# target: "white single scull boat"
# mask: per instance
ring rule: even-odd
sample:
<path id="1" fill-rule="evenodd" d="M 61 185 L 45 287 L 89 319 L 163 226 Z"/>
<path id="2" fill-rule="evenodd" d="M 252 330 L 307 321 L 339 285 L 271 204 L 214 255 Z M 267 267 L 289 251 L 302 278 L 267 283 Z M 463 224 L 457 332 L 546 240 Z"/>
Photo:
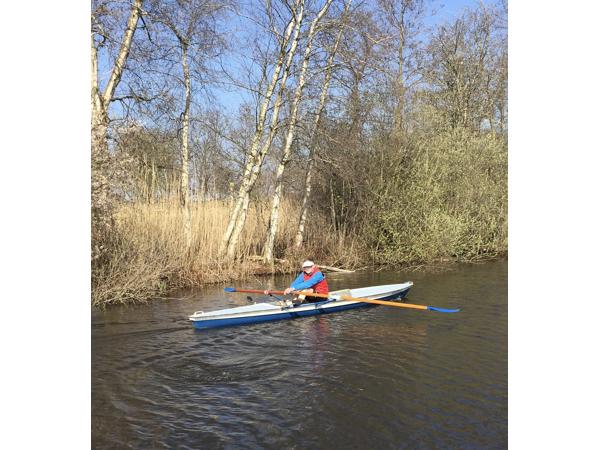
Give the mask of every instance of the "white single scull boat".
<path id="1" fill-rule="evenodd" d="M 295 306 L 281 306 L 279 302 L 266 302 L 208 312 L 197 311 L 189 317 L 195 328 L 201 329 L 248 324 L 302 317 L 335 312 L 367 306 L 371 306 L 369 303 L 339 299 L 343 296 L 381 300 L 397 300 L 405 298 L 413 284 L 411 281 L 405 283 L 341 290 L 328 293 L 329 298 L 319 302 L 311 303 L 305 303 Z"/>

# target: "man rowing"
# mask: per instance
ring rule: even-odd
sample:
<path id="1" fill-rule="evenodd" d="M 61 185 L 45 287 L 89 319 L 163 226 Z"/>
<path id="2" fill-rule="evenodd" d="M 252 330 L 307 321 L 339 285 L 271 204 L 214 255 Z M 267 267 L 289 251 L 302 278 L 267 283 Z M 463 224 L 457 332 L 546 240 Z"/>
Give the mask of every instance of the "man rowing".
<path id="1" fill-rule="evenodd" d="M 285 296 L 289 294 L 293 291 L 304 291 L 308 293 L 329 294 L 329 289 L 325 277 L 318 267 L 310 260 L 305 260 L 302 265 L 302 272 L 284 292 Z M 318 301 L 323 301 L 323 298 L 308 296 L 307 302 L 310 303 Z M 306 295 L 303 294 L 298 296 L 298 300 L 301 302 L 305 300 Z"/>
<path id="2" fill-rule="evenodd" d="M 329 292 L 328 285 L 324 275 L 312 260 L 305 260 L 302 265 L 302 272 L 292 283 L 289 288 L 285 289 L 284 294 L 287 295 L 294 291 L 304 291 L 304 293 L 295 297 L 294 302 L 289 301 L 281 302 L 281 306 L 291 306 L 297 303 L 301 303 L 306 300 L 307 303 L 313 303 L 319 301 L 323 301 L 323 298 L 315 297 L 310 297 L 309 293 L 328 294 Z M 269 290 L 265 290 L 264 294 L 271 295 Z"/>

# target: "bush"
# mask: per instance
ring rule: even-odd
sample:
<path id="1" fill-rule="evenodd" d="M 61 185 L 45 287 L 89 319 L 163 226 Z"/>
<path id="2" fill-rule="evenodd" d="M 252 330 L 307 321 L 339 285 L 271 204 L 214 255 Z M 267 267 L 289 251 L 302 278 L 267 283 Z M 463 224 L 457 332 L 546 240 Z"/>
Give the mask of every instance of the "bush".
<path id="1" fill-rule="evenodd" d="M 412 134 L 409 141 L 397 147 L 387 149 L 387 175 L 375 184 L 372 211 L 364 225 L 364 231 L 368 243 L 380 263 L 425 262 L 448 257 L 467 260 L 496 256 L 507 251 L 507 147 L 505 138 L 494 135 L 475 133 L 463 128 L 456 128 L 429 134 Z"/>

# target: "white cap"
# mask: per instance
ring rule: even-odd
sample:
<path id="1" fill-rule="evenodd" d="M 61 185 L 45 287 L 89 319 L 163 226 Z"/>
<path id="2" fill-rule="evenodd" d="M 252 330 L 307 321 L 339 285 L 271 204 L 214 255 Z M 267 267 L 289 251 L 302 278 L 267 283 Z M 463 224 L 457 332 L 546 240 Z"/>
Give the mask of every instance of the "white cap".
<path id="1" fill-rule="evenodd" d="M 314 262 L 310 260 L 307 260 L 303 262 L 302 266 L 303 268 L 308 267 L 312 267 L 314 264 Z"/>

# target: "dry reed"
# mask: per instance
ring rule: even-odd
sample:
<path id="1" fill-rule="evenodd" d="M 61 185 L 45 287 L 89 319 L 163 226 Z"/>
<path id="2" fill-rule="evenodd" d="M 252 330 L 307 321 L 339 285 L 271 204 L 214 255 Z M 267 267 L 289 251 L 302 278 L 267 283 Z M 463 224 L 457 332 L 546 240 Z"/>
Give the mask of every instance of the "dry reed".
<path id="1" fill-rule="evenodd" d="M 306 243 L 302 250 L 294 250 L 292 245 L 297 225 L 299 210 L 295 202 L 283 200 L 280 227 L 276 242 L 277 264 L 268 266 L 262 264 L 256 256 L 261 254 L 266 232 L 270 203 L 252 203 L 240 242 L 238 257 L 235 261 L 224 261 L 218 257 L 219 244 L 228 221 L 230 203 L 226 201 L 195 202 L 191 204 L 192 245 L 188 251 L 184 237 L 183 222 L 183 211 L 175 199 L 156 203 L 129 203 L 120 205 L 116 214 L 116 234 L 111 246 L 110 258 L 105 265 L 93 267 L 92 303 L 96 306 L 143 301 L 153 296 L 162 295 L 174 288 L 245 278 L 253 274 L 281 272 L 290 272 L 296 270 L 300 260 L 309 256 L 325 264 L 342 264 L 350 267 L 359 261 L 358 244 L 348 237 L 329 230 L 323 218 L 315 214 L 308 223 Z"/>

